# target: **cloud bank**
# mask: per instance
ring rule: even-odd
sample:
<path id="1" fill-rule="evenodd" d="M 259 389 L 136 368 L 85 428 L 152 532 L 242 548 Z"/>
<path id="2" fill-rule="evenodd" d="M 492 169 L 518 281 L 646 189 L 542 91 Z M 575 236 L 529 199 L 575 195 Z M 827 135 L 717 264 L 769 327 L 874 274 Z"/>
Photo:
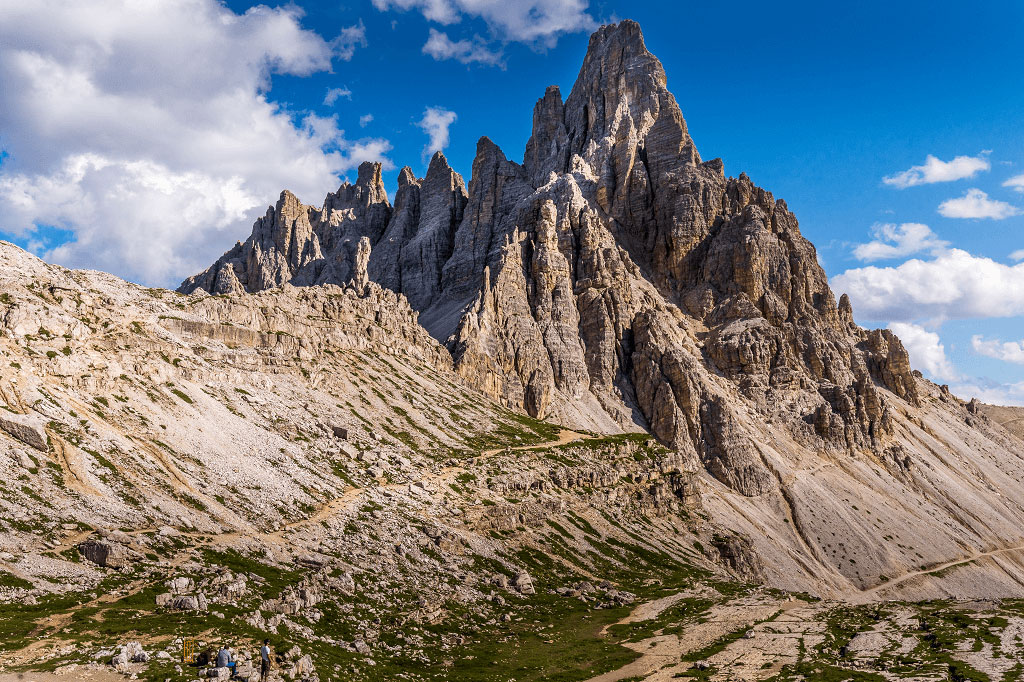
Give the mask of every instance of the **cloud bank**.
<path id="1" fill-rule="evenodd" d="M 997 340 L 986 340 L 980 335 L 973 335 L 971 341 L 973 350 L 981 355 L 1017 364 L 1024 364 L 1024 341 L 1015 341 L 1005 342 Z"/>
<path id="2" fill-rule="evenodd" d="M 0 84 L 5 102 L 0 109 L 0 142 L 7 157 L 0 168 L 0 200 L 10 209 L 0 216 L 0 232 L 40 240 L 38 225 L 69 229 L 73 241 L 41 254 L 66 266 L 100 268 L 148 284 L 168 285 L 209 263 L 238 236 L 247 233 L 254 217 L 286 186 L 312 202 L 337 185 L 337 177 L 365 159 L 381 159 L 391 146 L 385 139 L 347 140 L 334 119 L 288 110 L 267 98 L 271 74 L 303 76 L 331 70 L 334 62 L 348 58 L 366 41 L 362 25 L 347 27 L 331 41 L 301 26 L 299 8 L 258 6 L 238 15 L 215 0 L 151 3 L 105 0 L 77 3 L 42 0 L 29 3 L 0 3 Z"/>
<path id="3" fill-rule="evenodd" d="M 951 381 L 959 378 L 959 374 L 948 359 L 945 353 L 945 349 L 937 333 L 928 331 L 919 325 L 897 322 L 889 323 L 888 328 L 900 338 L 909 354 L 913 366 L 924 370 L 936 379 L 944 381 Z"/>
<path id="4" fill-rule="evenodd" d="M 946 320 L 1024 315 L 1024 262 L 1011 266 L 958 249 L 949 249 L 928 260 L 912 259 L 893 267 L 868 266 L 849 270 L 834 277 L 831 284 L 837 293 L 848 292 L 857 315 L 865 319 L 910 322 L 923 319 Z"/>

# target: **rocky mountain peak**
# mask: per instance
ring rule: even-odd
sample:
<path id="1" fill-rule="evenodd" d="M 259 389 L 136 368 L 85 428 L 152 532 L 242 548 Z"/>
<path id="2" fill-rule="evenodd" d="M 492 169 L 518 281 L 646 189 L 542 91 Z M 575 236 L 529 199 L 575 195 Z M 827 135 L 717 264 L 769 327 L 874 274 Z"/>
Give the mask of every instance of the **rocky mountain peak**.
<path id="1" fill-rule="evenodd" d="M 568 166 L 568 136 L 565 124 L 565 113 L 562 97 L 558 86 L 552 85 L 547 88 L 543 97 L 537 101 L 533 114 L 533 132 L 526 146 L 524 155 L 523 166 L 529 169 L 531 183 L 536 187 L 546 182 L 550 173 L 564 172 Z"/>
<path id="2" fill-rule="evenodd" d="M 249 240 L 183 286 L 221 292 L 252 291 L 289 281 L 294 284 L 365 282 L 365 277 L 405 296 L 428 332 L 448 345 L 459 375 L 505 405 L 569 425 L 596 430 L 645 429 L 702 464 L 717 478 L 743 494 L 760 495 L 777 484 L 761 457 L 744 414 L 759 413 L 799 439 L 811 438 L 825 448 L 883 447 L 893 432 L 891 405 L 900 400 L 915 405 L 919 398 L 904 347 L 890 332 L 866 332 L 853 323 L 848 299 L 838 304 L 812 248 L 786 205 L 743 175 L 727 179 L 720 159 L 702 163 L 659 61 L 647 50 L 638 24 L 626 21 L 600 28 L 592 37 L 577 80 L 564 103 L 558 87 L 548 87 L 533 108 L 533 131 L 519 166 L 485 136 L 479 140 L 468 187 L 439 151 L 432 157 L 424 179 L 403 168 L 393 208 L 382 185 L 379 164 L 361 164 L 355 184 L 345 183 L 316 210 L 285 196 L 279 210 L 258 221 Z"/>
<path id="3" fill-rule="evenodd" d="M 405 166 L 399 171 L 398 182 L 399 189 L 400 189 L 406 186 L 417 182 L 417 178 L 409 166 Z M 396 196 L 396 205 L 397 203 L 397 194 Z"/>

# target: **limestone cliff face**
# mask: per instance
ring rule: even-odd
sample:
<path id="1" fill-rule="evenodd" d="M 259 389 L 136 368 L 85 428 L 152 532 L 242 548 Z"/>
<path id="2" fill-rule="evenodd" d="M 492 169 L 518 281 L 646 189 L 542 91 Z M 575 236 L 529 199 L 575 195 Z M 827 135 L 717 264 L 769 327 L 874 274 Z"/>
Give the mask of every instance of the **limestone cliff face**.
<path id="1" fill-rule="evenodd" d="M 763 493 L 776 484 L 737 420 L 736 390 L 765 418 L 783 421 L 791 431 L 842 449 L 883 445 L 892 431 L 886 392 L 916 404 L 915 384 L 903 346 L 889 332 L 864 332 L 853 324 L 848 300 L 838 306 L 814 251 L 786 206 L 746 178 L 726 179 L 720 160 L 701 162 L 659 62 L 646 50 L 637 24 L 626 22 L 595 32 L 575 86 L 563 104 L 558 88 L 549 88 L 534 110 L 534 129 L 521 167 L 508 164 L 503 187 L 493 181 L 496 150 L 482 142 L 471 187 L 486 194 L 472 203 L 466 219 L 488 226 L 487 237 L 501 239 L 501 258 L 487 260 L 481 293 L 461 319 L 452 347 L 458 371 L 496 396 L 537 416 L 550 416 L 575 425 L 606 428 L 608 420 L 624 428 L 644 426 L 665 443 L 699 457 L 715 477 L 749 496 Z M 525 181 L 534 188 L 495 221 L 489 211 L 509 197 L 508 187 L 520 188 Z"/>
<path id="2" fill-rule="evenodd" d="M 432 336 L 448 344 L 457 373 L 508 406 L 573 426 L 611 431 L 647 429 L 666 444 L 700 461 L 714 477 L 744 495 L 761 495 L 779 485 L 745 424 L 751 414 L 780 426 L 796 440 L 839 450 L 886 447 L 893 434 L 892 401 L 918 404 L 917 388 L 903 345 L 888 331 L 867 332 L 854 325 L 848 299 L 837 303 L 814 251 L 785 204 L 743 176 L 726 178 L 721 160 L 701 161 L 659 61 L 646 48 L 638 24 L 626 20 L 594 33 L 577 80 L 565 101 L 557 87 L 549 87 L 533 110 L 533 131 L 521 165 L 510 160 L 487 138 L 480 139 L 468 189 L 439 153 L 422 181 L 403 168 L 394 208 L 388 202 L 377 165 L 364 164 L 354 185 L 345 184 L 318 209 L 303 205 L 288 192 L 254 227 L 253 236 L 181 286 L 183 291 L 251 292 L 283 284 L 345 283 L 353 279 L 359 243 L 372 246 L 367 272 L 372 280 L 405 296 Z"/>

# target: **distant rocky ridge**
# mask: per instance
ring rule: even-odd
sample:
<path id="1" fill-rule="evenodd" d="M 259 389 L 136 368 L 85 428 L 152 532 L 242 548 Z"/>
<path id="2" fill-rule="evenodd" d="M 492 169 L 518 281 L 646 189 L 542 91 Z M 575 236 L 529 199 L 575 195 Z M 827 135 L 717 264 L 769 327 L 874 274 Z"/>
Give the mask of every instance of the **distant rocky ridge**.
<path id="1" fill-rule="evenodd" d="M 178 289 L 185 294 L 200 289 L 216 294 L 253 292 L 280 285 L 343 284 L 353 277 L 358 242 L 370 242 L 369 278 L 405 296 L 428 331 L 451 350 L 457 371 L 486 393 L 512 407 L 571 426 L 607 430 L 647 428 L 668 446 L 693 452 L 724 481 L 752 495 L 773 484 L 751 445 L 733 431 L 735 405 L 723 393 L 723 377 L 737 386 L 759 411 L 785 420 L 793 433 L 842 449 L 883 446 L 893 431 L 886 394 L 917 404 L 916 386 L 903 344 L 888 331 L 865 332 L 854 324 L 848 298 L 837 303 L 813 249 L 785 205 L 745 177 L 725 178 L 721 160 L 701 161 L 659 61 L 646 49 L 638 24 L 626 21 L 599 29 L 593 36 L 576 84 L 564 103 L 557 87 L 550 86 L 534 108 L 532 133 L 521 165 L 511 161 L 487 138 L 480 139 L 469 189 L 438 151 L 422 181 L 403 168 L 394 207 L 389 203 L 378 164 L 362 163 L 356 181 L 327 196 L 322 208 L 303 205 L 288 191 L 254 226 L 253 235 Z"/>

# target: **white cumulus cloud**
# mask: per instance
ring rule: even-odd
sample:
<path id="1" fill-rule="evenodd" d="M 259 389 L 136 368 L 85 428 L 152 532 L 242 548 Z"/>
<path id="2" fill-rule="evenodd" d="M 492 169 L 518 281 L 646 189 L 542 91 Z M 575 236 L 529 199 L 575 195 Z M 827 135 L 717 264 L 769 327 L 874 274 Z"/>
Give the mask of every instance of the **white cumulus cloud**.
<path id="1" fill-rule="evenodd" d="M 589 0 L 372 0 L 373 6 L 382 11 L 392 10 L 419 11 L 427 20 L 446 26 L 457 24 L 465 18 L 482 20 L 487 26 L 488 40 L 475 34 L 470 38 L 452 39 L 448 33 L 431 28 L 422 52 L 437 60 L 454 59 L 465 64 L 477 63 L 494 66 L 503 66 L 503 45 L 512 42 L 524 43 L 536 49 L 555 47 L 560 36 L 569 33 L 594 30 L 599 24 L 588 12 Z"/>
<path id="2" fill-rule="evenodd" d="M 1002 383 L 983 377 L 972 377 L 962 379 L 950 385 L 950 390 L 956 395 L 963 399 L 968 400 L 975 397 L 985 403 L 1008 406 L 1024 406 L 1024 382 L 1008 383 Z"/>
<path id="3" fill-rule="evenodd" d="M 927 155 L 924 165 L 914 166 L 907 170 L 883 178 L 884 183 L 901 189 L 919 185 L 954 181 L 971 177 L 982 171 L 988 171 L 991 167 L 990 161 L 983 155 L 975 156 L 959 156 L 947 162 L 943 161 L 932 155 Z"/>
<path id="4" fill-rule="evenodd" d="M 963 197 L 944 201 L 939 205 L 938 212 L 945 217 L 953 218 L 1001 220 L 1019 214 L 1020 210 L 1008 203 L 990 198 L 984 191 L 971 187 Z"/>
<path id="5" fill-rule="evenodd" d="M 329 88 L 322 103 L 327 106 L 333 106 L 339 98 L 351 99 L 352 91 L 346 87 L 341 87 L 337 88 Z"/>
<path id="6" fill-rule="evenodd" d="M 1003 187 L 1008 187 L 1020 192 L 1024 193 L 1024 173 L 1010 178 L 1003 183 Z"/>
<path id="7" fill-rule="evenodd" d="M 589 2 L 585 0 L 373 0 L 373 6 L 382 11 L 393 9 L 418 11 L 428 20 L 445 25 L 457 24 L 463 17 L 478 18 L 482 19 L 496 39 L 503 42 L 521 42 L 553 47 L 561 34 L 595 29 L 597 23 L 587 10 Z"/>
<path id="8" fill-rule="evenodd" d="M 474 36 L 473 40 L 465 39 L 452 41 L 446 33 L 430 28 L 428 40 L 421 49 L 423 53 L 430 56 L 439 61 L 454 59 L 464 64 L 477 63 L 498 66 L 503 66 L 502 52 L 498 50 L 491 50 L 485 41 L 478 36 Z"/>
<path id="9" fill-rule="evenodd" d="M 312 203 L 337 186 L 338 176 L 365 159 L 381 159 L 390 147 L 386 140 L 347 140 L 334 119 L 289 110 L 268 98 L 272 73 L 304 76 L 329 70 L 366 41 L 361 23 L 329 40 L 301 26 L 301 10 L 292 4 L 277 8 L 258 6 L 238 15 L 216 0 L 168 2 L 34 0 L 0 3 L 0 127 L 3 152 L 8 155 L 0 169 L 0 199 L 8 209 L 0 217 L 0 232 L 31 240 L 44 255 L 68 266 L 101 268 L 149 284 L 171 285 L 211 262 L 236 239 L 247 236 L 254 218 L 286 187 Z M 73 240 L 61 246 L 47 245 L 38 226 L 54 226 L 71 232 Z"/>
<path id="10" fill-rule="evenodd" d="M 360 127 L 365 127 L 374 120 L 374 116 L 371 114 L 366 114 L 359 117 L 359 123 Z"/>
<path id="11" fill-rule="evenodd" d="M 436 151 L 441 151 L 449 145 L 449 128 L 457 119 L 456 113 L 441 107 L 428 107 L 424 112 L 423 117 L 416 125 L 426 132 L 429 139 L 423 150 L 423 157 L 426 159 Z"/>
<path id="12" fill-rule="evenodd" d="M 364 47 L 368 44 L 365 35 L 365 27 L 360 19 L 358 24 L 341 29 L 338 36 L 334 39 L 330 43 L 336 54 L 341 59 L 347 61 L 351 59 L 354 55 L 356 47 Z"/>
<path id="13" fill-rule="evenodd" d="M 997 340 L 986 340 L 980 335 L 974 335 L 971 340 L 974 351 L 981 355 L 1017 364 L 1024 364 L 1024 341 L 1013 341 L 1005 342 Z"/>
<path id="14" fill-rule="evenodd" d="M 912 366 L 921 369 L 935 379 L 942 381 L 952 381 L 958 379 L 959 375 L 945 354 L 945 349 L 937 333 L 929 331 L 922 327 L 914 324 L 899 322 L 892 322 L 887 327 L 900 338 L 909 354 Z"/>
<path id="15" fill-rule="evenodd" d="M 902 321 L 1024 316 L 1024 263 L 1008 265 L 958 249 L 949 249 L 928 260 L 912 259 L 893 267 L 868 266 L 849 270 L 832 278 L 833 290 L 849 294 L 855 311 L 864 319 Z"/>
<path id="16" fill-rule="evenodd" d="M 853 251 L 854 256 L 860 261 L 871 261 L 904 257 L 923 252 L 935 253 L 947 247 L 949 243 L 942 240 L 926 225 L 918 223 L 905 223 L 900 225 L 890 224 L 876 224 L 872 228 L 873 241 L 857 245 Z"/>

